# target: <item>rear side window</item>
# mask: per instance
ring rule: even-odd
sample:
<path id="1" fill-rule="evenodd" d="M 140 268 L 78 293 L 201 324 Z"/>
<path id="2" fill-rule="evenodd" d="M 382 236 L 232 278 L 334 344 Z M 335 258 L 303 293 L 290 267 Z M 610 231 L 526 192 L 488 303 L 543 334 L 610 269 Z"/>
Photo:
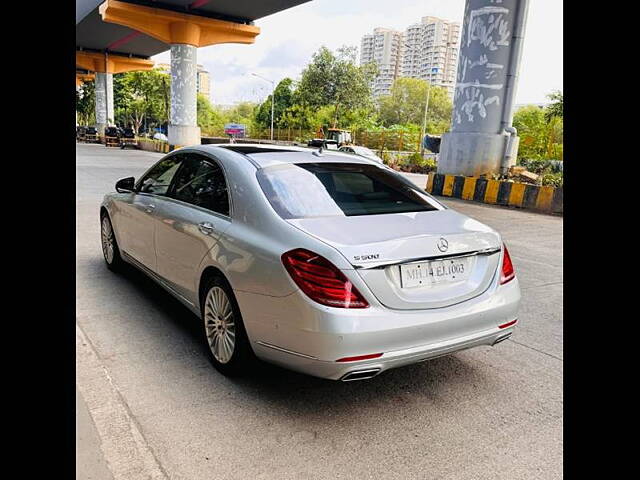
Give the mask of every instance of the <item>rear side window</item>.
<path id="1" fill-rule="evenodd" d="M 258 170 L 257 177 L 260 185 L 270 203 L 279 215 L 284 219 L 307 218 L 325 216 L 352 216 L 429 211 L 438 209 L 436 202 L 410 182 L 399 175 L 373 165 L 338 163 L 304 163 L 279 165 Z"/>
<path id="2" fill-rule="evenodd" d="M 197 155 L 191 154 L 176 178 L 171 197 L 224 215 L 229 217 L 229 202 L 226 182 L 221 168 L 214 162 L 210 162 Z"/>

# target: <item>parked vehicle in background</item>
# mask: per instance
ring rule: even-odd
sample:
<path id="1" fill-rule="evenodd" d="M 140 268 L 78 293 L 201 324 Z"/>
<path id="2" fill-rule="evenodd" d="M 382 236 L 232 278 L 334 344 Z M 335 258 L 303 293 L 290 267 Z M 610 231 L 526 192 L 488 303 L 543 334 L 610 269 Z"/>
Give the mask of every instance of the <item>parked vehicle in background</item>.
<path id="1" fill-rule="evenodd" d="M 105 147 L 115 147 L 120 146 L 120 135 L 121 133 L 118 127 L 112 126 L 108 126 L 105 130 Z"/>
<path id="2" fill-rule="evenodd" d="M 122 150 L 128 146 L 132 146 L 136 148 L 138 147 L 138 142 L 134 131 L 132 127 L 128 127 L 123 130 L 120 140 L 120 145 Z"/>
<path id="3" fill-rule="evenodd" d="M 360 146 L 352 145 L 344 146 L 339 149 L 342 152 L 354 154 L 361 156 L 380 163 L 384 163 L 382 159 L 371 150 L 369 148 Z"/>
<path id="4" fill-rule="evenodd" d="M 117 193 L 106 194 L 100 210 L 102 249 L 108 268 L 118 270 L 125 261 L 142 270 L 201 318 L 202 332 L 213 365 L 224 374 L 236 374 L 250 369 L 255 357 L 318 377 L 347 381 L 367 379 L 389 369 L 481 345 L 496 345 L 514 333 L 521 293 L 509 253 L 497 231 L 448 208 L 395 171 L 354 154 L 270 145 L 228 144 L 186 147 L 167 154 L 136 181 L 132 176 L 116 182 Z"/>
<path id="5" fill-rule="evenodd" d="M 153 139 L 155 140 L 168 141 L 168 138 L 165 134 L 158 132 L 153 135 Z"/>
<path id="6" fill-rule="evenodd" d="M 88 143 L 99 143 L 99 139 L 97 129 L 94 127 L 86 127 L 85 134 L 85 141 Z"/>
<path id="7" fill-rule="evenodd" d="M 328 128 L 325 133 L 325 129 L 319 127 L 316 138 L 309 140 L 306 146 L 313 147 L 321 147 L 329 149 L 336 150 L 345 145 L 352 145 L 352 139 L 351 132 L 348 130 L 333 128 Z"/>
<path id="8" fill-rule="evenodd" d="M 84 126 L 77 126 L 76 129 L 76 140 L 79 142 L 84 142 L 86 138 L 86 127 Z"/>

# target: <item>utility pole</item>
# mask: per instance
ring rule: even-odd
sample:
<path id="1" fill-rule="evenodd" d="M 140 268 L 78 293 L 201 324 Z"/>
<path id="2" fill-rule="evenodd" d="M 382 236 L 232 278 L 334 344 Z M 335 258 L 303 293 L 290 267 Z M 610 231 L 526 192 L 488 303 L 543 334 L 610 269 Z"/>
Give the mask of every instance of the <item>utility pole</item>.
<path id="1" fill-rule="evenodd" d="M 471 176 L 504 173 L 515 163 L 518 143 L 517 133 L 512 126 L 513 108 L 523 42 L 529 0 L 504 0 L 500 3 L 490 0 L 467 0 L 461 37 L 458 67 L 450 132 L 444 134 L 438 164 L 438 173 Z"/>
<path id="2" fill-rule="evenodd" d="M 270 137 L 273 142 L 274 124 L 274 112 L 275 90 L 275 82 L 259 75 L 255 73 L 252 73 L 253 76 L 255 76 L 272 84 L 272 89 L 271 122 L 271 128 Z"/>
<path id="3" fill-rule="evenodd" d="M 424 139 L 426 132 L 426 128 L 428 111 L 430 98 L 431 82 L 426 80 L 427 86 L 427 91 L 426 95 L 425 106 L 420 138 L 419 137 L 420 151 L 420 155 L 424 155 Z M 413 50 L 413 48 L 407 44 L 403 43 L 404 47 Z M 433 56 L 433 51 L 430 55 Z"/>

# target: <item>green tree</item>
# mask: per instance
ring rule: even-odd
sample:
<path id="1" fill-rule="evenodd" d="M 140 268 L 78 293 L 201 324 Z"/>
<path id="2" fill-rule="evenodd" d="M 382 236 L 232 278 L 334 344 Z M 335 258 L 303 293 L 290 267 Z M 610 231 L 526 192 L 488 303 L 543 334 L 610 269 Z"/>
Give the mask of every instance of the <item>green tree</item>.
<path id="1" fill-rule="evenodd" d="M 221 130 L 224 126 L 225 121 L 224 116 L 220 111 L 214 108 L 207 97 L 199 94 L 197 97 L 197 123 L 204 134 L 212 134 L 217 130 Z"/>
<path id="2" fill-rule="evenodd" d="M 294 90 L 292 78 L 285 78 L 278 83 L 275 89 L 275 100 L 273 108 L 274 112 L 274 127 L 284 128 L 290 126 L 287 122 L 288 117 L 284 114 L 293 104 L 293 96 Z M 269 95 L 265 101 L 256 107 L 255 116 L 256 125 L 262 128 L 270 128 L 271 124 L 272 95 Z"/>
<path id="3" fill-rule="evenodd" d="M 397 78 L 393 85 L 390 95 L 381 96 L 379 100 L 379 113 L 382 124 L 386 127 L 394 125 L 422 125 L 427 94 L 428 82 L 424 80 L 413 78 Z M 452 107 L 452 103 L 445 88 L 432 86 L 429 95 L 429 101 L 427 123 L 427 133 L 441 133 L 449 129 Z"/>
<path id="4" fill-rule="evenodd" d="M 88 82 L 81 85 L 81 86 L 76 92 L 76 109 L 78 116 L 78 125 L 90 125 L 95 123 L 95 82 Z"/>
<path id="5" fill-rule="evenodd" d="M 152 124 L 168 124 L 169 110 L 168 100 L 170 93 L 170 79 L 169 75 L 158 69 L 149 71 L 128 72 L 114 75 L 114 110 L 117 123 L 124 124 L 131 123 L 137 132 L 145 121 Z"/>
<path id="6" fill-rule="evenodd" d="M 562 118 L 557 116 L 551 116 L 547 122 L 548 110 L 531 105 L 521 108 L 515 112 L 513 120 L 513 126 L 517 129 L 520 140 L 518 151 L 518 158 L 539 160 L 542 159 L 563 159 L 563 125 Z"/>
<path id="7" fill-rule="evenodd" d="M 554 117 L 563 118 L 563 93 L 560 91 L 554 91 L 546 96 L 553 102 L 547 106 L 546 113 L 546 120 L 549 121 Z"/>
<path id="8" fill-rule="evenodd" d="M 303 106 L 315 109 L 327 106 L 333 106 L 331 123 L 334 128 L 344 122 L 347 115 L 358 109 L 372 109 L 371 89 L 370 88 L 371 82 L 377 72 L 373 63 L 361 66 L 356 66 L 356 47 L 341 47 L 335 54 L 323 46 L 313 56 L 311 63 L 303 70 L 297 91 L 297 96 Z"/>

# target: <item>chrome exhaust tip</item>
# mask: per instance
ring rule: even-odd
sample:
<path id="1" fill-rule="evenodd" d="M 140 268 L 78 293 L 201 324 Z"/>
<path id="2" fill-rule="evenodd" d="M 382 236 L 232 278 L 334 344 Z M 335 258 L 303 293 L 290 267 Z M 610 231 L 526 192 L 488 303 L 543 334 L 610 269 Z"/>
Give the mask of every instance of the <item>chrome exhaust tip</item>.
<path id="1" fill-rule="evenodd" d="M 369 379 L 375 377 L 381 370 L 381 368 L 374 368 L 372 369 L 356 370 L 349 372 L 343 376 L 340 380 L 346 382 Z"/>
<path id="2" fill-rule="evenodd" d="M 513 332 L 512 332 L 507 333 L 507 334 L 497 338 L 492 344 L 491 346 L 495 346 L 497 344 L 507 339 L 511 336 Z"/>

